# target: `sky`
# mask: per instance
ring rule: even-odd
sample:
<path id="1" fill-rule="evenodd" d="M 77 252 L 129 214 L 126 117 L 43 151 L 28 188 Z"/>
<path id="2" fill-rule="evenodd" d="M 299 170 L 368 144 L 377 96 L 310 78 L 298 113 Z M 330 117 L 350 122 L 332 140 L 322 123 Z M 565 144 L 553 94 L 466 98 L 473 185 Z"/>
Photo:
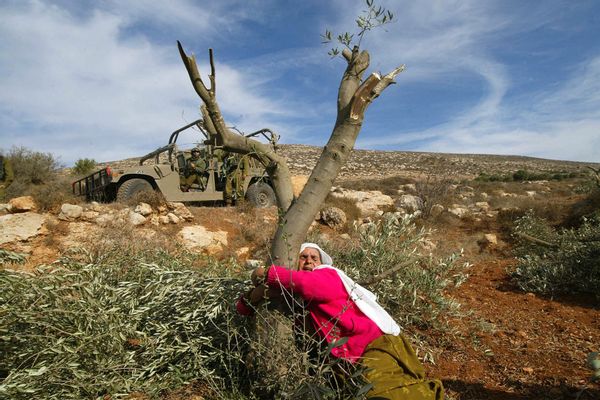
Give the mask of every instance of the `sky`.
<path id="1" fill-rule="evenodd" d="M 323 146 L 327 141 L 335 123 L 337 90 L 347 62 L 340 57 L 332 58 L 327 54 L 333 44 L 323 44 L 320 35 L 326 31 L 357 33 L 355 19 L 366 7 L 363 0 L 219 0 L 129 0 L 0 0 L 0 150 L 22 147 L 55 155 L 66 167 L 82 157 L 105 161 L 141 156 L 167 143 L 170 133 L 199 117 L 200 100 L 192 87 L 177 50 L 177 39 L 195 56 L 205 80 L 209 73 L 208 48 L 214 48 L 217 98 L 228 125 L 247 133 L 263 128 L 271 128 L 281 136 L 280 142 Z M 378 2 L 395 14 L 391 23 L 367 33 L 360 46 L 371 54 L 370 72 L 387 73 L 403 63 L 407 69 L 369 106 L 355 148 L 364 149 L 514 155 L 600 163 L 600 2 L 595 0 L 546 0 L 542 2 L 514 0 L 416 1 L 390 0 Z M 196 131 L 180 137 L 183 148 L 201 140 Z"/>

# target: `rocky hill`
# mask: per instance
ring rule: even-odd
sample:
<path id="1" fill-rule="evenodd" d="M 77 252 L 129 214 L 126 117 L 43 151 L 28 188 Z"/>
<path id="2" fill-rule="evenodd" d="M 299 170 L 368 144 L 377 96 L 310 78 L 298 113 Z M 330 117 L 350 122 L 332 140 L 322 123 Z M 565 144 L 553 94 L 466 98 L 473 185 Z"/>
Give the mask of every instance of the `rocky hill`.
<path id="1" fill-rule="evenodd" d="M 436 364 L 427 364 L 430 374 L 442 378 L 450 399 L 591 399 L 600 396 L 599 384 L 589 383 L 585 360 L 588 353 L 600 350 L 600 310 L 591 298 L 552 298 L 519 291 L 512 282 L 508 271 L 515 263 L 509 224 L 528 209 L 553 222 L 557 222 L 574 210 L 584 197 L 581 190 L 589 180 L 587 166 L 600 167 L 600 165 L 512 156 L 470 155 L 384 151 L 355 150 L 340 175 L 327 203 L 315 220 L 312 233 L 318 241 L 355 240 L 354 227 L 367 226 L 384 215 L 399 217 L 411 214 L 421 226 L 433 229 L 417 250 L 435 257 L 462 250 L 463 258 L 472 265 L 467 282 L 447 294 L 462 305 L 463 317 L 452 321 L 448 332 L 442 338 L 424 330 L 430 343 L 437 343 Z M 277 221 L 276 209 L 252 209 L 242 204 L 235 207 L 212 204 L 200 207 L 177 203 L 161 204 L 140 202 L 133 204 L 66 203 L 51 212 L 37 212 L 34 198 L 19 198 L 0 206 L 0 261 L 12 268 L 31 273 L 38 264 L 49 264 L 84 247 L 87 254 L 101 254 L 105 246 L 149 247 L 175 251 L 183 246 L 189 251 L 220 259 L 253 265 L 252 259 L 263 260 Z M 280 150 L 287 158 L 293 175 L 306 177 L 318 159 L 321 149 L 313 146 L 281 145 Z M 557 180 L 479 182 L 472 179 L 482 174 L 510 175 L 519 170 L 568 176 Z M 137 158 L 108 163 L 114 168 L 136 165 Z M 177 400 L 196 398 L 192 396 L 170 397 Z"/>

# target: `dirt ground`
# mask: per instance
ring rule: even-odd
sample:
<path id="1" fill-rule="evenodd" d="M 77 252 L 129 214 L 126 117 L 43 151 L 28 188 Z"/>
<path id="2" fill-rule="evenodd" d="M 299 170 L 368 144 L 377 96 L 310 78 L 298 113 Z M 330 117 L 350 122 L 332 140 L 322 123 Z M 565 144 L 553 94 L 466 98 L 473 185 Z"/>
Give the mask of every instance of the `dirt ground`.
<path id="1" fill-rule="evenodd" d="M 447 294 L 460 301 L 464 316 L 450 321 L 449 333 L 424 332 L 430 342 L 438 344 L 439 351 L 434 365 L 428 364 L 429 375 L 442 379 L 448 399 L 458 400 L 501 399 L 515 400 L 536 399 L 552 400 L 569 399 L 600 399 L 600 384 L 590 383 L 591 372 L 586 365 L 587 353 L 600 350 L 600 308 L 593 298 L 574 297 L 548 298 L 520 291 L 511 281 L 507 271 L 515 262 L 510 249 L 509 239 L 496 222 L 489 223 L 448 225 L 436 231 L 432 238 L 442 254 L 464 247 L 465 260 L 471 263 L 469 279 L 458 288 Z M 262 231 L 272 225 L 274 215 L 264 211 L 238 214 L 232 209 L 194 208 L 193 213 L 201 220 L 208 221 L 211 228 L 228 230 L 233 236 L 247 235 L 249 239 L 257 239 L 256 232 L 262 232 L 260 240 L 268 240 L 270 233 Z M 499 239 L 498 246 L 482 247 L 476 241 L 484 233 L 496 233 Z M 259 228 L 250 233 L 242 232 L 244 223 L 251 223 Z"/>
<path id="2" fill-rule="evenodd" d="M 450 334 L 438 338 L 442 348 L 435 365 L 429 365 L 430 374 L 442 379 L 449 399 L 554 399 L 600 399 L 600 384 L 589 383 L 591 372 L 586 365 L 587 353 L 600 350 L 600 309 L 594 299 L 571 296 L 548 298 L 520 291 L 510 280 L 507 270 L 515 261 L 507 248 L 498 251 L 491 249 L 480 249 L 480 253 L 473 251 L 466 253 L 466 258 L 473 264 L 469 279 L 460 287 L 449 293 L 461 303 L 465 316 L 450 322 Z M 470 229 L 460 228 L 449 236 L 470 235 Z"/>
<path id="3" fill-rule="evenodd" d="M 532 399 L 556 400 L 563 399 L 600 399 L 600 384 L 590 382 L 591 372 L 586 365 L 587 353 L 600 350 L 600 305 L 592 298 L 569 296 L 549 298 L 519 291 L 510 280 L 507 270 L 515 261 L 505 234 L 494 222 L 477 226 L 464 222 L 439 228 L 432 238 L 441 252 L 452 251 L 465 246 L 465 260 L 472 264 L 469 279 L 458 288 L 448 293 L 461 303 L 464 315 L 451 321 L 448 332 L 422 332 L 437 348 L 435 363 L 427 365 L 429 375 L 442 379 L 450 400 L 501 399 L 517 400 Z M 265 255 L 256 253 L 270 239 L 276 220 L 275 212 L 263 210 L 254 212 L 237 207 L 190 207 L 196 219 L 210 230 L 226 230 L 232 239 L 228 247 L 234 250 L 249 245 L 248 255 L 258 258 Z M 56 244 L 49 241 L 48 237 L 39 239 L 30 264 L 56 256 Z M 499 246 L 482 247 L 476 243 L 483 232 L 496 234 L 500 240 Z M 182 399 L 198 398 L 198 391 L 193 390 L 175 398 Z M 68 230 L 58 224 L 53 231 L 55 239 Z M 222 257 L 235 256 L 233 250 Z"/>

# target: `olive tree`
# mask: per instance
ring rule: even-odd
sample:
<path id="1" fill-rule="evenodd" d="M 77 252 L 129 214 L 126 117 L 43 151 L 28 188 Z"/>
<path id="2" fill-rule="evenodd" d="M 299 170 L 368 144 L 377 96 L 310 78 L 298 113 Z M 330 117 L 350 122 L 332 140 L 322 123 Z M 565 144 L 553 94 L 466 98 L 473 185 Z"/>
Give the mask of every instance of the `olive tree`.
<path id="1" fill-rule="evenodd" d="M 216 74 L 212 48 L 209 53 L 211 71 L 208 77 L 208 86 L 202 78 L 197 66 L 194 55 L 188 56 L 179 41 L 178 46 L 181 57 L 189 75 L 192 85 L 202 101 L 201 109 L 206 129 L 216 144 L 231 152 L 252 155 L 265 166 L 273 185 L 279 210 L 279 224 L 272 242 L 270 262 L 281 265 L 295 265 L 300 244 L 304 241 L 311 223 L 331 188 L 340 170 L 350 156 L 363 123 L 366 109 L 394 80 L 397 75 L 404 70 L 404 64 L 384 75 L 374 72 L 363 78 L 370 64 L 370 54 L 360 48 L 361 40 L 369 30 L 392 21 L 393 14 L 381 7 L 373 6 L 373 0 L 367 0 L 367 10 L 357 19 L 358 35 L 338 34 L 337 39 L 342 49 L 334 48 L 328 53 L 333 56 L 338 56 L 346 62 L 346 68 L 341 78 L 337 99 L 337 117 L 332 133 L 301 194 L 295 199 L 292 188 L 290 171 L 283 157 L 275 152 L 274 147 L 237 134 L 227 128 L 217 100 Z M 327 43 L 333 41 L 331 32 L 326 31 L 323 37 Z"/>

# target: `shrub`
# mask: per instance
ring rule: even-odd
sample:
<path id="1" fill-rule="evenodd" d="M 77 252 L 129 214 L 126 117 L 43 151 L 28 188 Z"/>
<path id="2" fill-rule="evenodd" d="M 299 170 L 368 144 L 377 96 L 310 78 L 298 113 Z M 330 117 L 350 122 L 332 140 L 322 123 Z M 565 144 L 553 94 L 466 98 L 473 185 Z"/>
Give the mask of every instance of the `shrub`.
<path id="1" fill-rule="evenodd" d="M 54 178 L 57 171 L 60 167 L 60 163 L 52 154 L 33 151 L 23 147 L 14 147 L 8 154 L 12 164 L 15 176 L 15 182 L 20 181 L 26 184 L 32 184 L 37 185 L 42 184 Z"/>
<path id="2" fill-rule="evenodd" d="M 600 299 L 600 250 L 600 212 L 587 219 L 576 229 L 560 229 L 552 228 L 545 220 L 535 216 L 533 212 L 527 212 L 524 216 L 517 220 L 515 226 L 515 237 L 518 241 L 518 246 L 515 251 L 518 257 L 518 264 L 512 272 L 512 277 L 521 289 L 528 291 L 551 295 L 563 293 L 577 293 L 595 295 L 596 299 Z"/>
<path id="3" fill-rule="evenodd" d="M 406 328 L 416 326 L 421 328 L 434 326 L 439 327 L 440 317 L 446 313 L 456 311 L 457 304 L 442 293 L 449 288 L 460 285 L 468 276 L 465 272 L 468 264 L 458 262 L 460 254 L 454 254 L 441 260 L 428 255 L 420 255 L 419 251 L 428 235 L 428 231 L 415 225 L 412 219 L 408 217 L 398 218 L 387 214 L 382 220 L 359 227 L 359 243 L 349 242 L 346 248 L 329 249 L 337 266 L 345 270 L 349 276 L 379 295 L 378 302 Z"/>
<path id="4" fill-rule="evenodd" d="M 85 159 L 79 159 L 76 161 L 74 166 L 72 170 L 72 173 L 78 175 L 87 175 L 92 172 L 95 168 L 97 163 L 94 159 L 83 158 Z"/>
<path id="5" fill-rule="evenodd" d="M 48 266 L 39 266 L 33 275 L 27 275 L 5 270 L 0 271 L 0 348 L 3 356 L 0 386 L 1 396 L 14 399 L 46 398 L 50 399 L 129 398 L 133 392 L 141 392 L 153 399 L 164 396 L 165 392 L 193 382 L 207 399 L 308 398 L 360 398 L 366 387 L 360 379 L 360 369 L 327 357 L 332 346 L 343 344 L 343 340 L 325 348 L 310 334 L 293 331 L 294 319 L 274 311 L 264 312 L 268 305 L 260 306 L 255 319 L 237 316 L 233 303 L 250 285 L 239 274 L 240 266 L 210 262 L 202 269 L 190 269 L 189 265 L 196 265 L 200 256 L 184 252 L 172 253 L 152 249 L 156 243 L 123 245 L 126 240 L 121 239 L 92 254 L 81 250 Z M 406 327 L 411 325 L 430 326 L 445 312 L 453 309 L 454 303 L 442 295 L 443 290 L 465 278 L 454 256 L 444 261 L 420 256 L 415 251 L 426 231 L 416 229 L 410 220 L 389 218 L 360 231 L 361 244 L 345 249 L 331 249 L 340 266 L 358 280 L 380 276 L 369 288 L 381 294 L 381 302 Z M 395 273 L 382 278 L 386 270 L 411 260 Z M 346 371 L 344 382 L 339 381 L 341 369 Z"/>
<path id="6" fill-rule="evenodd" d="M 447 177 L 440 179 L 434 176 L 428 175 L 424 181 L 418 181 L 415 185 L 418 196 L 423 200 L 423 207 L 422 211 L 424 216 L 429 216 L 433 205 L 438 204 L 447 205 L 451 203 L 452 195 L 452 189 L 453 181 Z"/>

